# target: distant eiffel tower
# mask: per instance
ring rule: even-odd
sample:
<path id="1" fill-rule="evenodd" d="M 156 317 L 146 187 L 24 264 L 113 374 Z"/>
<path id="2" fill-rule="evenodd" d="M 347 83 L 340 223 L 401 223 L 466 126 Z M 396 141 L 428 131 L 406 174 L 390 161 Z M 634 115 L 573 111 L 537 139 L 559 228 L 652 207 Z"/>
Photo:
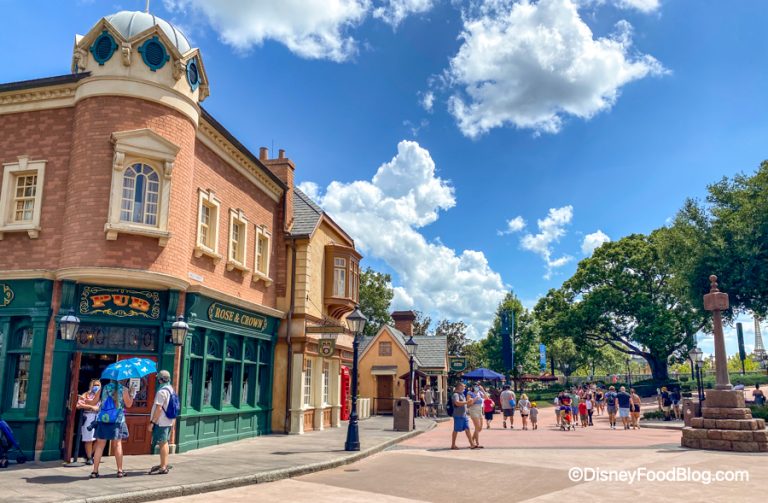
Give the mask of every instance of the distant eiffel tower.
<path id="1" fill-rule="evenodd" d="M 753 354 L 756 360 L 761 360 L 765 359 L 766 355 L 766 351 L 763 344 L 761 333 L 760 324 L 762 320 L 758 316 L 754 315 L 755 331 L 755 340 Z"/>

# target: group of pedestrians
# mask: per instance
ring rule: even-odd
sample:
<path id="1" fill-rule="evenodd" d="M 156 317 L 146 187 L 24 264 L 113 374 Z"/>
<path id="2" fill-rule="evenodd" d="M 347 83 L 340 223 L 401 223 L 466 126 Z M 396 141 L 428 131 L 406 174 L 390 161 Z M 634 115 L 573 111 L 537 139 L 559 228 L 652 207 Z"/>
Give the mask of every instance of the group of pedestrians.
<path id="1" fill-rule="evenodd" d="M 633 387 L 628 391 L 622 385 L 617 393 L 615 386 L 609 386 L 607 390 L 593 384 L 572 388 L 570 392 L 563 391 L 554 399 L 555 411 L 555 425 L 565 429 L 571 429 L 579 425 L 583 428 L 594 426 L 593 415 L 602 415 L 603 411 L 607 413 L 610 429 L 617 429 L 617 414 L 622 423 L 623 429 L 639 429 L 641 399 Z"/>
<path id="2" fill-rule="evenodd" d="M 103 387 L 100 380 L 94 379 L 90 382 L 88 390 L 78 397 L 77 408 L 83 410 L 81 436 L 86 454 L 86 465 L 93 465 L 89 478 L 100 478 L 99 470 L 107 440 L 112 443 L 117 469 L 117 477 L 122 478 L 126 476 L 123 466 L 123 456 L 122 441 L 129 438 L 130 433 L 125 420 L 125 410 L 133 406 L 136 391 L 129 387 L 127 381 L 119 381 L 111 380 Z M 169 470 L 168 460 L 170 431 L 176 418 L 178 400 L 171 385 L 170 372 L 162 370 L 156 374 L 158 387 L 153 404 L 147 429 L 152 436 L 152 448 L 159 446 L 160 464 L 149 469 L 149 474 L 167 474 Z"/>

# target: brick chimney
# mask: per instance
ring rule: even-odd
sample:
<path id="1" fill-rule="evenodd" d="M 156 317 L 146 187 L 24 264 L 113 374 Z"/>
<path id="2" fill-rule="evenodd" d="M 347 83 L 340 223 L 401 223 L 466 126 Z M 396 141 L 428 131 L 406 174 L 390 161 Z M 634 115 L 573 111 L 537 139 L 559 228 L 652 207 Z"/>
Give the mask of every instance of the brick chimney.
<path id="1" fill-rule="evenodd" d="M 395 311 L 391 315 L 395 323 L 395 328 L 401 332 L 407 337 L 414 336 L 414 323 L 416 319 L 416 313 L 413 311 Z"/>
<path id="2" fill-rule="evenodd" d="M 294 217 L 293 212 L 293 199 L 294 177 L 295 166 L 293 162 L 285 156 L 285 151 L 280 148 L 278 157 L 274 159 L 268 159 L 268 149 L 265 147 L 261 147 L 259 156 L 261 161 L 282 181 L 286 184 L 288 188 L 285 195 L 285 207 L 284 230 L 289 232 L 292 227 Z"/>

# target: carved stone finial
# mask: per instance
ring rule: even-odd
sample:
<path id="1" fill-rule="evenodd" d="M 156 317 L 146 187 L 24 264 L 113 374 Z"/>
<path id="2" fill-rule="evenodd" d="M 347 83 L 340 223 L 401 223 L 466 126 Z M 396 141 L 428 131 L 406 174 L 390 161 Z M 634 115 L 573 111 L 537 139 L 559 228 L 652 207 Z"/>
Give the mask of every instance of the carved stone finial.
<path id="1" fill-rule="evenodd" d="M 719 292 L 719 290 L 717 280 L 718 279 L 716 275 L 711 275 L 709 278 L 711 286 L 711 288 L 710 292 Z"/>

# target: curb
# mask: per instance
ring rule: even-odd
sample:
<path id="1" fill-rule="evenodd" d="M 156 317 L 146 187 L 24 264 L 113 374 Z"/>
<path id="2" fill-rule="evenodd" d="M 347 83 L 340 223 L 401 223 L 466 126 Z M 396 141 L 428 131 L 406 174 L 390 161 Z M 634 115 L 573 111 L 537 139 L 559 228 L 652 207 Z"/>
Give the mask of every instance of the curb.
<path id="1" fill-rule="evenodd" d="M 251 485 L 278 481 L 283 479 L 296 477 L 347 465 L 371 456 L 399 443 L 434 429 L 440 420 L 434 422 L 423 430 L 412 431 L 356 453 L 328 461 L 296 466 L 291 468 L 268 471 L 247 475 L 198 483 L 164 487 L 103 496 L 99 496 L 75 500 L 66 500 L 66 503 L 139 503 L 216 491 Z"/>

